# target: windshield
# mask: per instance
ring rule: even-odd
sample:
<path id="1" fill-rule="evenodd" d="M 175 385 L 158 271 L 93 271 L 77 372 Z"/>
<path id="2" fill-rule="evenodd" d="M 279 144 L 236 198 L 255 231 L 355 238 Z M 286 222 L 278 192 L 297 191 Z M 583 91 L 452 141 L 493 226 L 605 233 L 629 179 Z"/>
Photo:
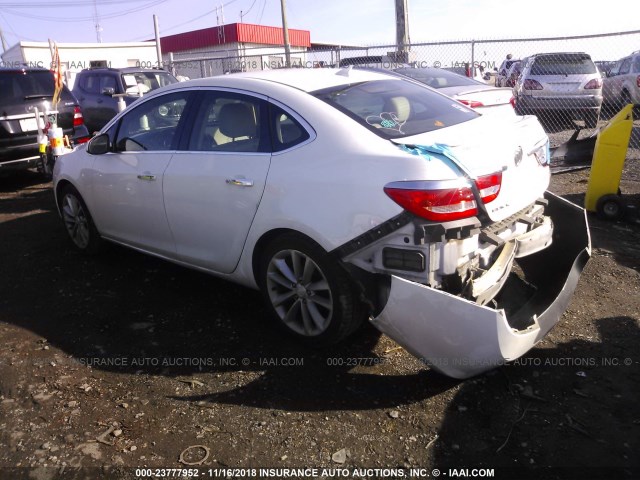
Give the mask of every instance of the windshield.
<path id="1" fill-rule="evenodd" d="M 133 72 L 121 75 L 127 93 L 134 92 L 134 93 L 141 89 L 143 93 L 168 85 L 173 84 L 178 82 L 177 79 L 167 72 Z"/>
<path id="2" fill-rule="evenodd" d="M 531 69 L 531 75 L 559 75 L 582 74 L 592 74 L 597 72 L 595 65 L 588 55 L 581 55 L 560 54 L 556 55 L 545 55 L 536 58 Z"/>
<path id="3" fill-rule="evenodd" d="M 470 86 L 483 85 L 482 83 L 467 77 L 445 70 L 434 68 L 400 68 L 395 70 L 396 72 L 414 79 L 433 88 L 439 88 L 463 86 Z"/>
<path id="4" fill-rule="evenodd" d="M 334 87 L 314 92 L 313 95 L 338 109 L 382 137 L 389 139 L 419 134 L 461 123 L 479 117 L 478 113 L 449 98 L 417 84 L 399 79 L 372 81 Z"/>

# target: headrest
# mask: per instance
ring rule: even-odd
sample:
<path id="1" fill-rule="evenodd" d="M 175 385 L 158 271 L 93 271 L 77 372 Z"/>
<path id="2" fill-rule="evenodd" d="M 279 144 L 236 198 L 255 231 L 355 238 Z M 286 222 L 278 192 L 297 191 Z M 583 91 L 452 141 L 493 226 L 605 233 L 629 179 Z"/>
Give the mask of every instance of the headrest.
<path id="1" fill-rule="evenodd" d="M 222 134 L 228 137 L 234 138 L 245 137 L 254 137 L 256 134 L 256 121 L 253 109 L 249 105 L 242 103 L 230 103 L 222 106 L 219 113 L 219 129 Z"/>

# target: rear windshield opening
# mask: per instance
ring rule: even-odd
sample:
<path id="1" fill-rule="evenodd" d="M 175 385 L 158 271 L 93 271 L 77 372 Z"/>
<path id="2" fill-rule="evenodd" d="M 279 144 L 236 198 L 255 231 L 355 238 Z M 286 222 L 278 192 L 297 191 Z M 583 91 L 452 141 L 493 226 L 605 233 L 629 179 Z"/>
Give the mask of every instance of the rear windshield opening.
<path id="1" fill-rule="evenodd" d="M 430 69 L 410 68 L 399 68 L 394 71 L 414 79 L 433 88 L 442 88 L 464 86 L 469 86 L 486 85 L 471 78 L 452 72 L 442 69 L 428 68 Z"/>
<path id="2" fill-rule="evenodd" d="M 597 72 L 595 65 L 589 56 L 581 55 L 547 55 L 536 58 L 531 69 L 531 75 L 560 75 L 583 74 L 592 74 Z"/>
<path id="3" fill-rule="evenodd" d="M 311 93 L 331 105 L 382 137 L 389 139 L 414 135 L 461 123 L 477 117 L 478 113 L 447 97 L 439 94 L 422 85 L 397 79 L 371 81 L 339 86 Z"/>

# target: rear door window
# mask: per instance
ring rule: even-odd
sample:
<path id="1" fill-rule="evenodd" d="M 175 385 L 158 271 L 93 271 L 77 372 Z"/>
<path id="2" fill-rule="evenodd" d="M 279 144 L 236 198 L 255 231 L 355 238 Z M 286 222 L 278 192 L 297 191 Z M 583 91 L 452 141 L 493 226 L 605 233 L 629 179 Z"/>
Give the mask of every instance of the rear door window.
<path id="1" fill-rule="evenodd" d="M 188 150 L 197 151 L 252 153 L 269 152 L 271 148 L 269 135 L 265 120 L 267 111 L 267 104 L 265 100 L 252 96 L 226 91 L 206 91 L 199 100 L 199 104 L 195 122 L 191 133 Z"/>

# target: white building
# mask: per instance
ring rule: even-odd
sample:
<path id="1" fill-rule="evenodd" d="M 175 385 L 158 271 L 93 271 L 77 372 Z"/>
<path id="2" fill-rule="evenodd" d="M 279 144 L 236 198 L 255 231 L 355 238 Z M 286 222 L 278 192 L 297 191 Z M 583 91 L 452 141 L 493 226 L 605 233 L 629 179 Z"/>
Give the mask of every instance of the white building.
<path id="1" fill-rule="evenodd" d="M 155 40 L 151 42 L 99 43 L 59 43 L 58 48 L 61 64 L 68 88 L 72 88 L 76 73 L 85 68 L 101 65 L 115 68 L 130 67 L 150 68 L 158 65 Z M 13 67 L 24 65 L 31 67 L 50 68 L 52 59 L 49 43 L 45 42 L 31 42 L 21 41 L 7 50 L 1 56 L 0 66 Z"/>

